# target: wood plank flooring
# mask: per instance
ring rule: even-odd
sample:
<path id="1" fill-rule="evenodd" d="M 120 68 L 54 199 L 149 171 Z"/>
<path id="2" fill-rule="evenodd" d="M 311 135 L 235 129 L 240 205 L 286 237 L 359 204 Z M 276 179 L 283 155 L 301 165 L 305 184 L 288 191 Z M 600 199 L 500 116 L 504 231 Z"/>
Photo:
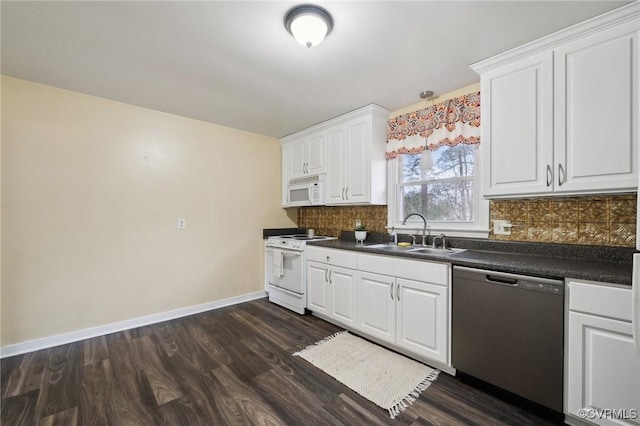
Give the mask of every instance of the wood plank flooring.
<path id="1" fill-rule="evenodd" d="M 1 360 L 1 425 L 8 425 L 377 425 L 536 425 L 553 424 L 534 413 L 496 398 L 444 373 L 420 397 L 412 406 L 393 421 L 386 412 L 326 375 L 292 353 L 339 330 L 336 326 L 309 315 L 300 316 L 263 299 L 213 311 L 8 358 Z"/>

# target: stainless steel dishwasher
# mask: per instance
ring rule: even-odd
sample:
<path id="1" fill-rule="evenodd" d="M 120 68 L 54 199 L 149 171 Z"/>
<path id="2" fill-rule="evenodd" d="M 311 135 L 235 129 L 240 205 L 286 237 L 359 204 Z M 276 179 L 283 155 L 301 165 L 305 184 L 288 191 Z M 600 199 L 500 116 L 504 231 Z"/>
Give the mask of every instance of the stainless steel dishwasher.
<path id="1" fill-rule="evenodd" d="M 462 372 L 561 413 L 563 404 L 563 325 L 564 281 L 540 278 L 454 266 L 452 277 L 452 359 L 453 367 Z"/>

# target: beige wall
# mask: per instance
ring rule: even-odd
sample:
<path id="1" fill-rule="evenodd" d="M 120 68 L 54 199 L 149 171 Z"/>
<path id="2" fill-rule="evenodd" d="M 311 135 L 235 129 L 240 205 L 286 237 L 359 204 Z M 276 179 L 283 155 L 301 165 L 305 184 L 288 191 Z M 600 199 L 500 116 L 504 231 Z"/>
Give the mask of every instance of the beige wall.
<path id="1" fill-rule="evenodd" d="M 289 216 L 280 206 L 280 144 L 275 139 L 2 76 L 2 282 L 2 342 L 3 346 L 251 293 L 263 289 L 263 263 L 262 228 L 295 226 L 295 211 Z M 176 230 L 178 216 L 187 218 L 187 230 Z"/>

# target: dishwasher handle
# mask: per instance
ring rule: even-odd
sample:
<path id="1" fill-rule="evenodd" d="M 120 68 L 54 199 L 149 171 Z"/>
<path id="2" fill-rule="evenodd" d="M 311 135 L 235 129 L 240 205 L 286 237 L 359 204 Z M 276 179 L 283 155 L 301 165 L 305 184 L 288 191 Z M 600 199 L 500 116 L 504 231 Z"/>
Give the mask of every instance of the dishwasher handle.
<path id="1" fill-rule="evenodd" d="M 518 283 L 518 279 L 514 278 L 508 278 L 494 275 L 486 274 L 485 277 L 486 281 L 492 282 L 500 284 L 513 285 L 517 285 Z"/>

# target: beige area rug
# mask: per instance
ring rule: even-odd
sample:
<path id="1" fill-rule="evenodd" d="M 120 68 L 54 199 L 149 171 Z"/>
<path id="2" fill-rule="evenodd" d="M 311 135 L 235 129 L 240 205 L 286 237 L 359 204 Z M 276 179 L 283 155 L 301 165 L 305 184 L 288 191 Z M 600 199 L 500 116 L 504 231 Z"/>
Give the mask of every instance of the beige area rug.
<path id="1" fill-rule="evenodd" d="M 292 354 L 302 358 L 377 405 L 387 410 L 393 419 L 418 398 L 421 392 L 429 387 L 438 376 L 439 371 L 343 331 L 330 336 L 303 350 Z"/>

